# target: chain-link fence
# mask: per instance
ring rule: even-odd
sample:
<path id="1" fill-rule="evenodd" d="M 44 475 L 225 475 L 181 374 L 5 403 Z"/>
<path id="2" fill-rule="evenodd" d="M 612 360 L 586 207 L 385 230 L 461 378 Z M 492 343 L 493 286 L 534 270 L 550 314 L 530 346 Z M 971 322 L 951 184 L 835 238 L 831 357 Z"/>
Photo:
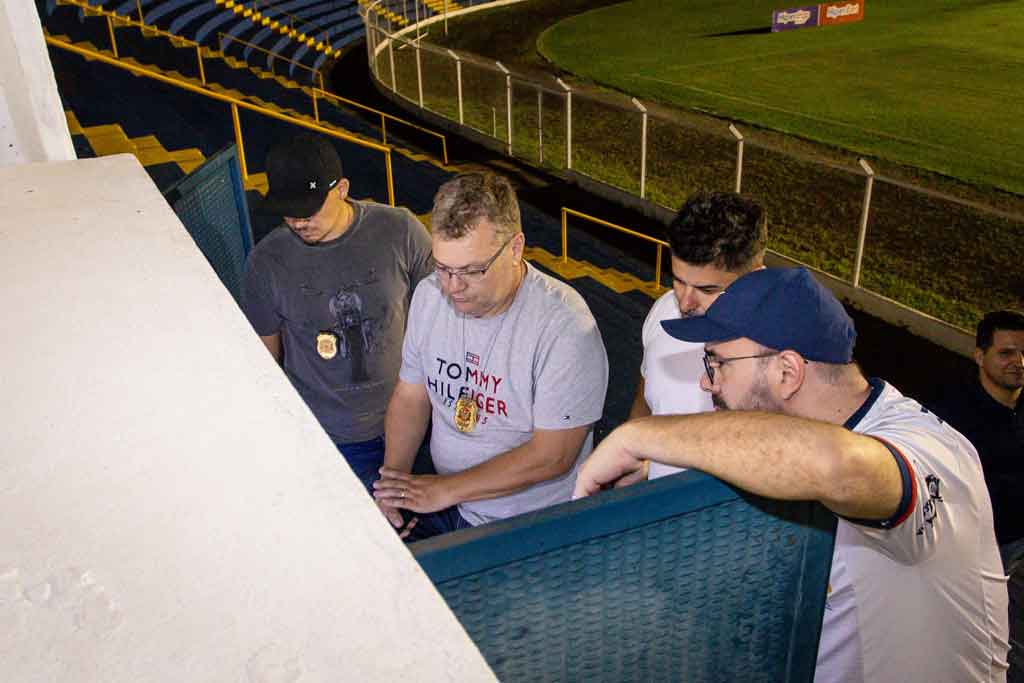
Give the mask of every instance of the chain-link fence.
<path id="1" fill-rule="evenodd" d="M 545 85 L 510 72 L 501 64 L 427 44 L 429 34 L 448 30 L 447 18 L 483 1 L 449 3 L 444 0 L 380 0 L 361 9 L 367 28 L 369 61 L 378 82 L 406 100 L 496 140 L 512 156 L 557 172 L 570 170 L 673 210 L 694 190 L 736 190 L 756 197 L 768 208 L 770 247 L 776 252 L 962 328 L 971 329 L 986 310 L 1024 305 L 1024 282 L 1019 265 L 1024 258 L 1024 217 L 875 175 L 868 164 L 851 167 L 802 156 L 744 136 L 735 126 L 710 118 L 696 125 L 661 111 L 653 112 L 637 99 L 585 96 L 559 80 Z"/>

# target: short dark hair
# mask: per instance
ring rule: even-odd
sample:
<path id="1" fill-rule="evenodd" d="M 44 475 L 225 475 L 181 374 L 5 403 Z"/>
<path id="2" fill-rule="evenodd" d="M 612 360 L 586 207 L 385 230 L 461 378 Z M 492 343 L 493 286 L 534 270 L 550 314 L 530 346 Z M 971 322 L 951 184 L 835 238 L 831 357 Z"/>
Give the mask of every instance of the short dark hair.
<path id="1" fill-rule="evenodd" d="M 994 337 L 997 330 L 1024 331 L 1024 314 L 1015 311 L 1005 310 L 1000 310 L 987 313 L 978 325 L 976 336 L 976 347 L 984 351 L 991 347 L 994 341 Z"/>
<path id="2" fill-rule="evenodd" d="M 731 272 L 744 273 L 762 265 L 767 242 L 767 221 L 764 209 L 757 201 L 731 192 L 701 192 L 689 196 L 667 228 L 672 255 L 688 264 L 703 265 L 711 264 Z"/>
<path id="3" fill-rule="evenodd" d="M 514 188 L 506 177 L 490 172 L 472 172 L 459 175 L 443 184 L 435 195 L 432 213 L 432 230 L 446 240 L 459 239 L 475 229 L 479 220 L 486 219 L 494 224 L 497 239 L 502 242 L 522 231 L 519 206 Z"/>

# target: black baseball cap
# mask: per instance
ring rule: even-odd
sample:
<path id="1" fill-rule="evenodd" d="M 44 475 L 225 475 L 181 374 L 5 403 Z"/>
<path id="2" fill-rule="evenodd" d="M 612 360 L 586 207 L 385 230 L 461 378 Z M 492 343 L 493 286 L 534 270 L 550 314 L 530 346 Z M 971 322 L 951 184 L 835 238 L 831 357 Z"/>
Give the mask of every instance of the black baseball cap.
<path id="1" fill-rule="evenodd" d="M 856 333 L 853 321 L 833 294 L 819 283 L 806 268 L 769 268 L 750 272 L 733 282 L 708 308 L 705 315 L 664 321 L 661 326 L 673 337 L 690 342 L 718 342 L 741 338 L 748 338 L 766 347 L 778 350 L 795 350 L 808 360 L 834 364 L 844 364 L 852 361 Z"/>
<path id="2" fill-rule="evenodd" d="M 329 192 L 343 177 L 341 160 L 332 143 L 326 137 L 309 133 L 304 133 L 273 145 L 267 155 L 266 168 L 269 188 L 267 194 L 258 207 L 261 212 L 294 218 L 307 218 L 320 210 Z"/>

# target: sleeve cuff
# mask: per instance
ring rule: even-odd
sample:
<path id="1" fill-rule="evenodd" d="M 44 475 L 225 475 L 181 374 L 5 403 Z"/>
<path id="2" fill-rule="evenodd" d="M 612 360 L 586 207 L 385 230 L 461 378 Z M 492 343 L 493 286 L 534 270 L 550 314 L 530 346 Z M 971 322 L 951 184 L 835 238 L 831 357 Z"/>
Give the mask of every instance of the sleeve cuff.
<path id="1" fill-rule="evenodd" d="M 879 520 L 872 520 L 843 518 L 850 522 L 862 526 L 879 529 L 890 529 L 898 527 L 909 517 L 916 503 L 918 497 L 916 481 L 913 470 L 908 460 L 897 447 L 883 439 L 871 436 L 887 448 L 892 455 L 899 469 L 902 482 L 902 493 L 900 502 L 896 511 L 890 518 Z"/>

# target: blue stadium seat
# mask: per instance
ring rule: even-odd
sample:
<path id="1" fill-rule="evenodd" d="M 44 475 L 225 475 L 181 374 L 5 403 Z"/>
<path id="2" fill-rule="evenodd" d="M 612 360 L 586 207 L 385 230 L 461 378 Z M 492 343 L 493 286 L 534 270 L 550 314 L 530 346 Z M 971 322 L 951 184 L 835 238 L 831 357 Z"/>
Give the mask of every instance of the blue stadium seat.
<path id="1" fill-rule="evenodd" d="M 220 13 L 228 13 L 231 11 L 226 11 L 210 2 L 204 2 L 192 8 L 175 18 L 171 23 L 169 28 L 169 32 L 187 37 L 183 32 L 186 26 L 190 23 L 211 14 Z"/>
<path id="2" fill-rule="evenodd" d="M 266 63 L 266 70 L 273 70 L 274 62 L 274 55 L 280 55 L 287 44 L 291 42 L 291 38 L 283 34 L 272 46 L 269 51 L 274 54 L 267 56 Z"/>
<path id="3" fill-rule="evenodd" d="M 126 0 L 118 5 L 114 11 L 118 14 L 126 16 L 136 14 L 140 5 L 143 9 L 147 23 L 152 23 L 149 18 L 149 14 L 145 10 L 147 9 L 147 5 L 152 6 L 157 4 L 161 0 L 140 0 L 140 3 L 133 0 Z M 173 3 L 177 5 L 194 4 L 201 2 L 203 0 L 165 0 L 168 4 Z"/>
<path id="4" fill-rule="evenodd" d="M 354 30 L 362 26 L 362 21 L 359 17 L 344 22 L 335 24 L 328 30 L 326 38 L 332 47 L 337 47 L 332 36 Z M 303 58 L 310 48 L 306 43 L 301 44 L 292 57 L 293 60 L 301 62 Z M 289 68 L 289 75 L 293 75 L 295 65 L 291 64 Z M 346 10 L 345 14 L 349 14 Z M 318 40 L 322 39 L 318 36 Z"/>
<path id="5" fill-rule="evenodd" d="M 193 39 L 200 44 L 204 43 L 207 37 L 221 26 L 233 20 L 238 16 L 230 11 L 223 11 L 206 20 L 196 31 Z M 246 18 L 240 18 L 239 23 L 246 24 L 250 27 L 254 25 L 250 19 Z"/>
<path id="6" fill-rule="evenodd" d="M 303 8 L 309 7 L 323 0 L 293 0 L 293 2 L 287 2 L 271 6 L 261 11 L 264 17 L 281 21 L 287 21 L 286 13 L 297 16 L 296 12 L 301 12 Z M 269 27 L 263 27 L 247 41 L 257 46 L 264 47 L 260 44 L 272 34 L 277 35 L 277 32 Z M 247 27 L 243 24 L 228 30 L 227 34 L 237 38 Z M 247 46 L 243 52 L 243 59 L 248 61 L 253 50 L 252 46 Z M 268 48 L 264 48 L 274 52 L 279 50 Z M 278 45 L 283 44 L 279 40 Z"/>

